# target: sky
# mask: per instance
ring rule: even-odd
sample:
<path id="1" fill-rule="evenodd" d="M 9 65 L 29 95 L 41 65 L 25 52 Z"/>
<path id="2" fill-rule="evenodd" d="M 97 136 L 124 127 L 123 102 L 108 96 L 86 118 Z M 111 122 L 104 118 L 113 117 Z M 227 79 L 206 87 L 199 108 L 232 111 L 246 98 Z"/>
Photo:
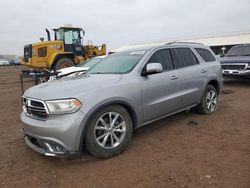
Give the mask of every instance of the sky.
<path id="1" fill-rule="evenodd" d="M 84 45 L 90 40 L 96 45 L 107 44 L 108 51 L 114 50 L 124 45 L 172 39 L 185 38 L 198 36 L 217 35 L 235 32 L 250 32 L 250 0 L 209 0 L 205 1 L 201 0 L 93 0 L 7 0 L 1 0 L 0 11 L 0 54 L 10 54 L 23 55 L 23 45 L 39 41 L 40 36 L 46 38 L 45 28 L 52 29 L 68 24 L 84 28 L 86 34 L 84 38 Z"/>

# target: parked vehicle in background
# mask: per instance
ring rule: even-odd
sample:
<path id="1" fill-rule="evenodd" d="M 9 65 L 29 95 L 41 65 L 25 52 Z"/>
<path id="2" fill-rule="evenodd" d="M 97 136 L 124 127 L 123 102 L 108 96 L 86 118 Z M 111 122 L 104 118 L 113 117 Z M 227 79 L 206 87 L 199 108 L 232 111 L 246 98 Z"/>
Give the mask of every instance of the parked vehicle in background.
<path id="1" fill-rule="evenodd" d="M 220 59 L 222 69 L 223 73 L 223 76 L 234 77 L 246 77 L 250 78 L 250 44 L 242 44 L 244 45 L 239 45 L 232 47 L 226 55 L 226 56 Z"/>
<path id="2" fill-rule="evenodd" d="M 8 60 L 2 59 L 0 61 L 0 66 L 9 66 L 10 65 Z"/>
<path id="3" fill-rule="evenodd" d="M 21 65 L 20 58 L 16 58 L 14 61 L 16 66 Z"/>
<path id="4" fill-rule="evenodd" d="M 96 157 L 105 158 L 111 157 L 120 154 L 126 148 L 132 136 L 133 130 L 144 125 L 179 112 L 188 110 L 196 106 L 200 113 L 211 114 L 217 110 L 219 93 L 222 86 L 222 75 L 220 63 L 216 58 L 210 48 L 201 44 L 185 43 L 170 43 L 170 44 L 154 46 L 148 46 L 122 51 L 109 55 L 83 75 L 77 77 L 41 84 L 31 88 L 26 91 L 23 96 L 23 110 L 21 117 L 26 144 L 34 150 L 42 154 L 49 156 L 61 156 L 77 154 L 84 148 Z"/>
<path id="5" fill-rule="evenodd" d="M 78 75 L 80 75 L 84 73 L 89 69 L 94 66 L 102 60 L 102 59 L 107 56 L 96 56 L 81 63 L 72 67 L 69 67 L 57 70 L 57 72 L 59 72 L 57 76 L 50 76 L 49 81 L 56 80 L 54 79 L 59 79 L 63 77 L 72 77 Z"/>
<path id="6" fill-rule="evenodd" d="M 18 60 L 11 59 L 10 61 L 10 65 L 13 66 L 21 65 L 20 64 L 20 62 L 16 61 Z"/>
<path id="7" fill-rule="evenodd" d="M 12 66 L 16 66 L 16 64 L 15 60 L 11 59 L 9 62 L 9 65 Z"/>

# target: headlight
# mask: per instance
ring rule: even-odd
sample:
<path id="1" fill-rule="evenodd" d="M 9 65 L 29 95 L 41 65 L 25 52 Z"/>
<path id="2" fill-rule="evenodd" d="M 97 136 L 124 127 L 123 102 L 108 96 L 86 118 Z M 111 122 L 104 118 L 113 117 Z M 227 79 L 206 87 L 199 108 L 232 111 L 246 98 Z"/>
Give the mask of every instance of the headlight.
<path id="1" fill-rule="evenodd" d="M 81 102 L 76 99 L 62 99 L 64 100 L 60 100 L 46 101 L 47 106 L 50 113 L 51 114 L 62 114 L 73 113 L 77 111 L 78 111 L 81 106 Z"/>
<path id="2" fill-rule="evenodd" d="M 250 70 L 250 63 L 248 63 L 247 70 Z"/>

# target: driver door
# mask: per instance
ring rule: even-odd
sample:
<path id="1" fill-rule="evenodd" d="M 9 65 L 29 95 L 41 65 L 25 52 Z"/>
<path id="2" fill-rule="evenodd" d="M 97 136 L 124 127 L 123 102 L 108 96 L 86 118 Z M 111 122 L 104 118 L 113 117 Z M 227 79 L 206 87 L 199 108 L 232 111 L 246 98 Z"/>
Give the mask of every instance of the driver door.
<path id="1" fill-rule="evenodd" d="M 144 119 L 144 123 L 155 119 L 170 113 L 177 111 L 181 106 L 181 102 L 180 98 L 178 94 L 180 90 L 180 85 L 177 73 L 173 68 L 173 64 L 171 55 L 169 49 L 162 49 L 155 52 L 151 57 L 147 63 L 162 63 L 163 71 L 164 72 L 141 77 L 141 82 L 142 108 Z M 144 68 L 145 70 L 146 64 Z"/>

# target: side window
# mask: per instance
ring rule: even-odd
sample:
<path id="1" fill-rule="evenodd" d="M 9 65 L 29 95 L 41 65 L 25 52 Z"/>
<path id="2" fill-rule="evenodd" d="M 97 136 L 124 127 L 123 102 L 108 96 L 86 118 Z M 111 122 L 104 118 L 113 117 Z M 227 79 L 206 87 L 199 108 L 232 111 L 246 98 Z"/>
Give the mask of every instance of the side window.
<path id="1" fill-rule="evenodd" d="M 65 31 L 64 36 L 65 40 L 65 44 L 73 44 L 73 38 L 72 31 Z"/>
<path id="2" fill-rule="evenodd" d="M 80 33 L 77 31 L 73 31 L 72 36 L 73 34 L 73 43 L 77 44 L 81 44 L 80 37 Z"/>
<path id="3" fill-rule="evenodd" d="M 205 49 L 197 48 L 194 49 L 199 53 L 199 54 L 205 62 L 212 62 L 216 60 L 215 58 L 211 53 L 211 52 Z"/>
<path id="4" fill-rule="evenodd" d="M 152 55 L 148 62 L 148 63 L 152 63 L 157 62 L 162 64 L 163 70 L 172 70 L 173 68 L 173 66 L 171 54 L 169 49 L 161 49 L 163 50 L 159 50 Z"/>
<path id="5" fill-rule="evenodd" d="M 171 51 L 173 56 L 174 66 L 175 68 L 179 68 L 193 65 L 198 64 L 198 61 L 196 57 L 193 53 L 189 48 L 175 48 L 171 49 Z"/>

